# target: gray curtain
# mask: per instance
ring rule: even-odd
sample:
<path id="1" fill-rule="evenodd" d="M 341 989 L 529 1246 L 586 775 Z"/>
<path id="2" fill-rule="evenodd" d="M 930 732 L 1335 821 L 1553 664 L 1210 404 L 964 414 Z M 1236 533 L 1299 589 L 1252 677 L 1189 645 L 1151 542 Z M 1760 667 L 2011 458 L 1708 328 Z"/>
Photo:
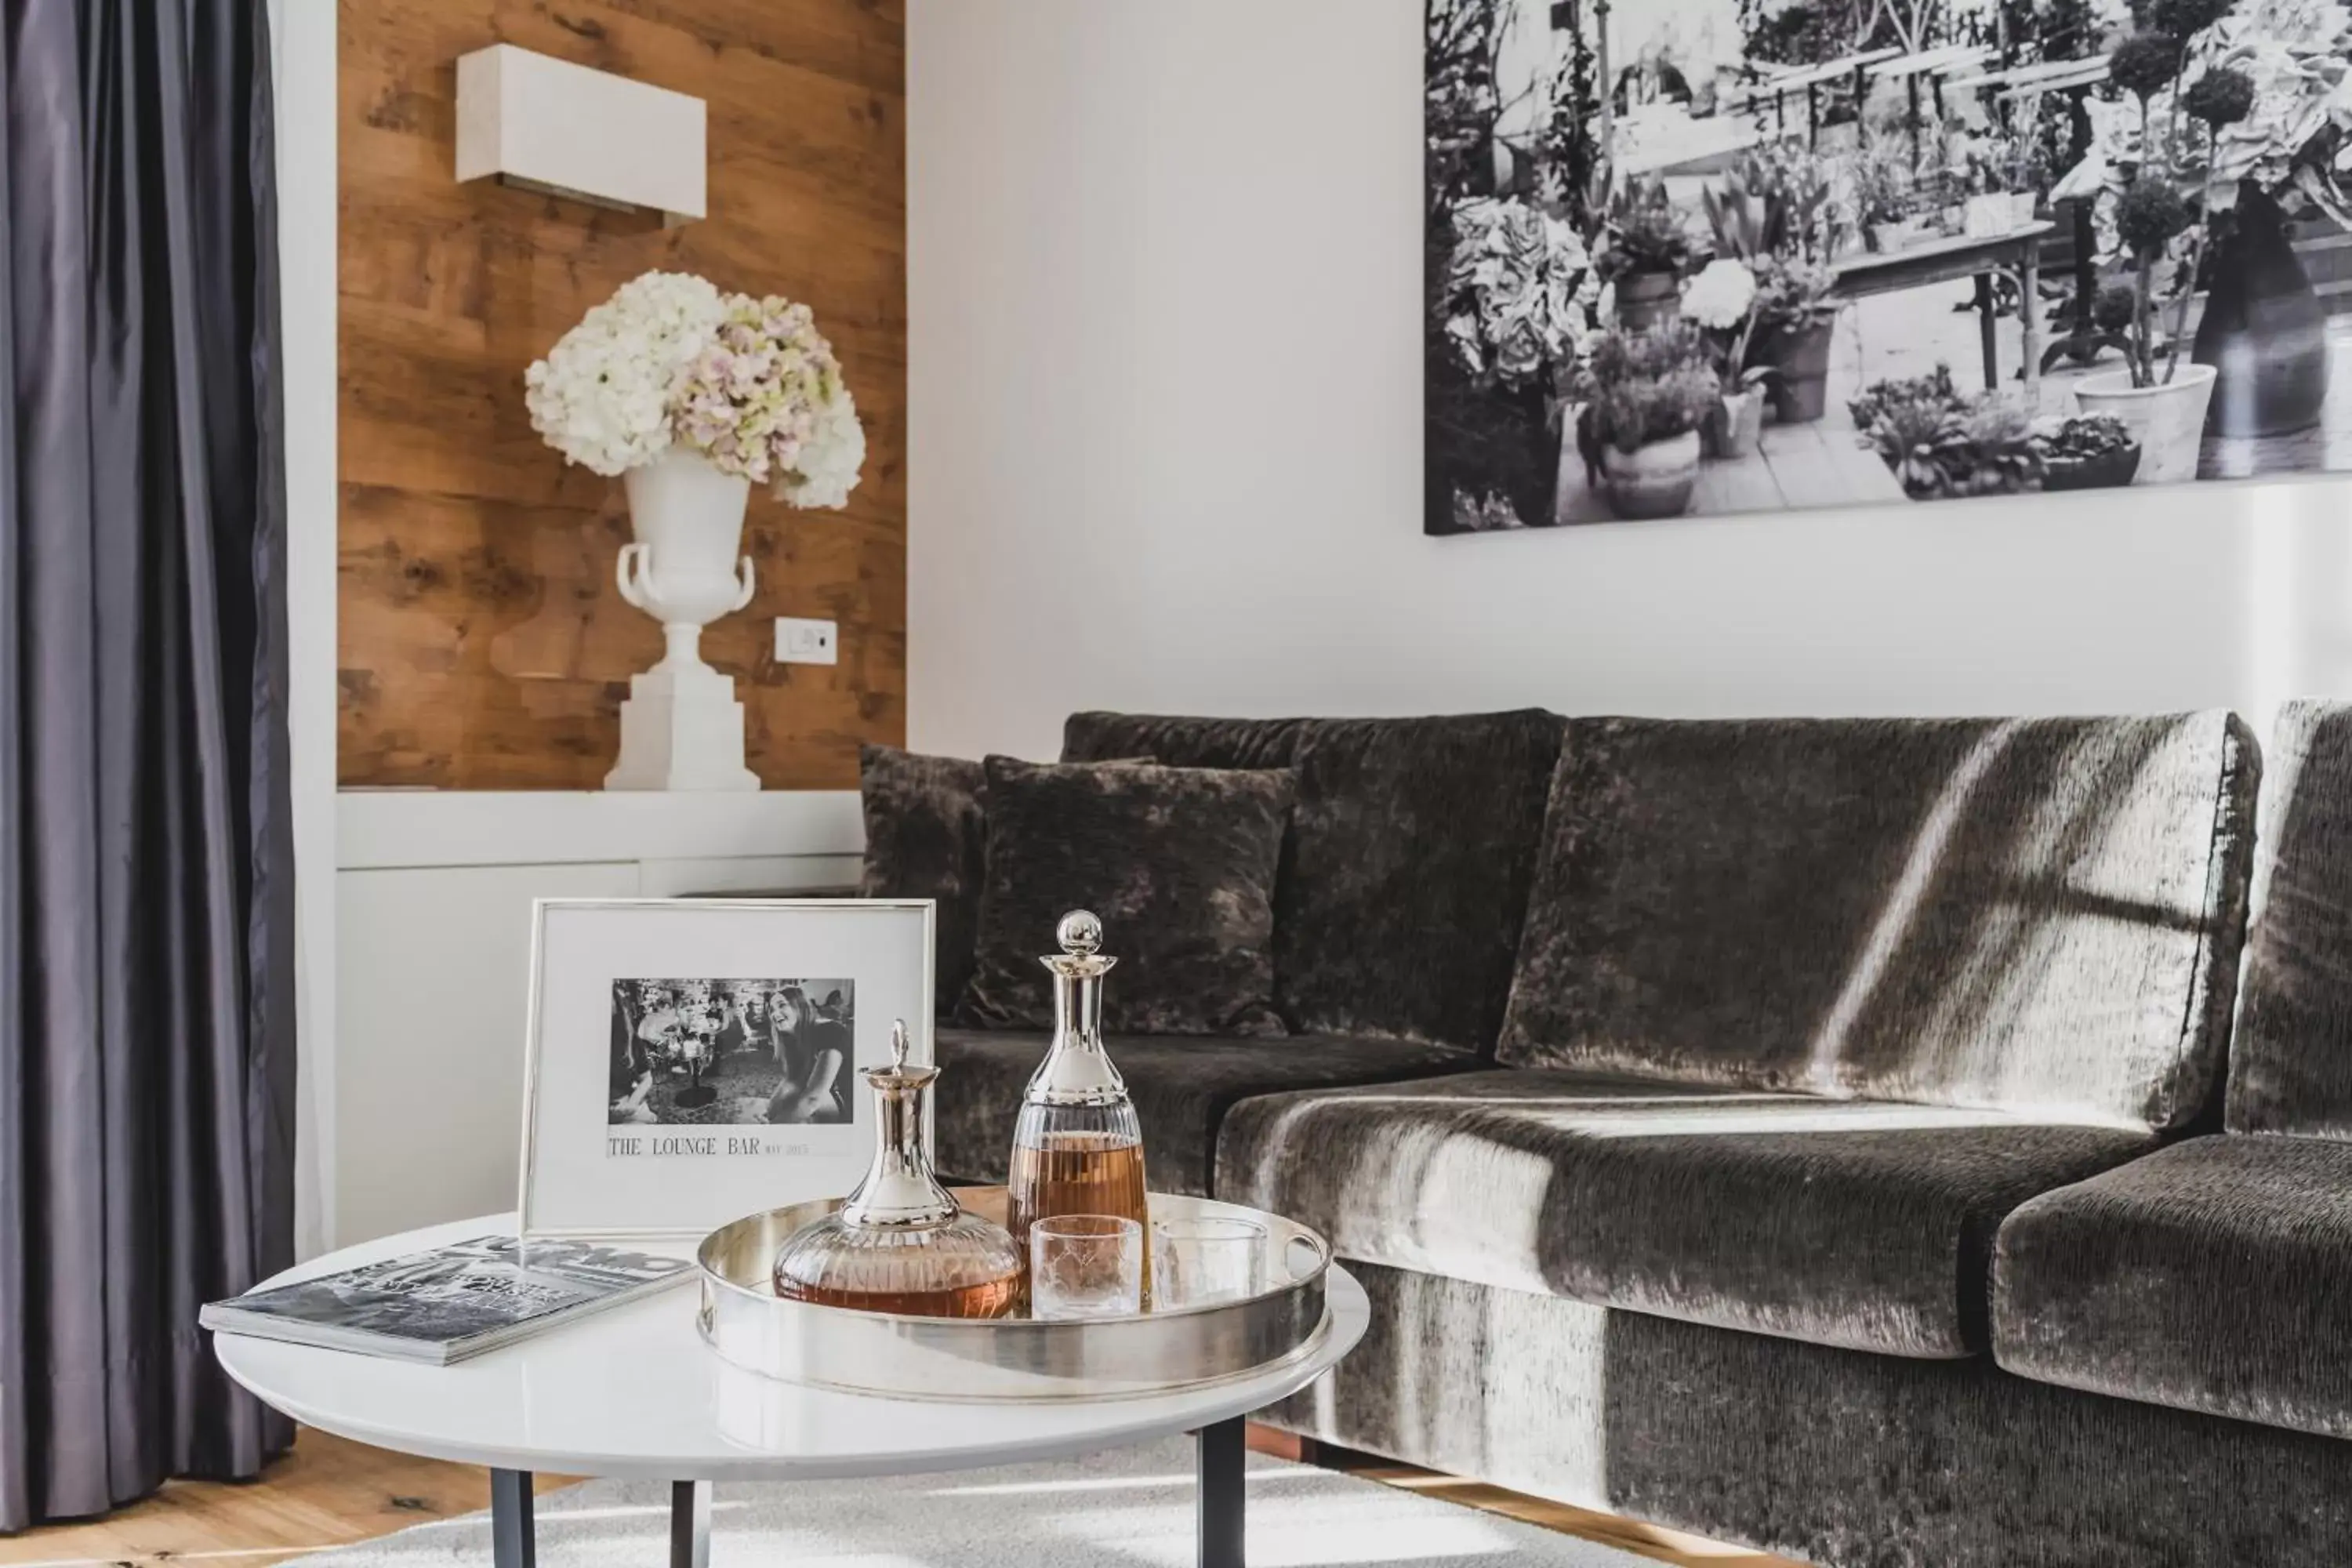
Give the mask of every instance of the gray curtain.
<path id="1" fill-rule="evenodd" d="M 0 1531 L 108 1510 L 177 1474 L 247 1477 L 290 1439 L 289 1427 L 227 1384 L 196 1324 L 197 1308 L 290 1262 L 293 1110 L 292 897 L 286 722 L 286 598 L 272 143 L 264 0 L 0 0 L 0 169 L 6 180 L 0 308 Z"/>

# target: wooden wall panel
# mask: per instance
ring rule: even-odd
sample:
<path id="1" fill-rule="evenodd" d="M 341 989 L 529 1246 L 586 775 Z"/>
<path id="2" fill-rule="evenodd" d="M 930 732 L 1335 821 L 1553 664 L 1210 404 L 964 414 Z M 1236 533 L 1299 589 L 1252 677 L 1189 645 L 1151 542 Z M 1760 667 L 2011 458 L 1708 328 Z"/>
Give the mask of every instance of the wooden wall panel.
<path id="1" fill-rule="evenodd" d="M 346 785 L 594 789 L 614 761 L 627 678 L 660 657 L 659 628 L 618 597 L 612 568 L 628 529 L 621 483 L 570 468 L 531 431 L 522 400 L 524 368 L 612 289 L 649 268 L 699 272 L 723 288 L 807 300 L 841 355 L 870 440 L 866 473 L 845 512 L 796 511 L 755 491 L 744 545 L 759 574 L 753 604 L 706 630 L 705 658 L 734 679 L 746 709 L 748 762 L 769 788 L 854 788 L 859 742 L 903 740 L 905 679 L 905 265 L 902 0 L 343 0 L 341 7 L 340 775 Z M 455 60 L 503 41 L 698 96 L 709 103 L 709 218 L 668 231 L 656 220 L 454 177 Z M 841 626 L 838 666 L 777 666 L 770 654 L 775 616 L 831 617 Z"/>

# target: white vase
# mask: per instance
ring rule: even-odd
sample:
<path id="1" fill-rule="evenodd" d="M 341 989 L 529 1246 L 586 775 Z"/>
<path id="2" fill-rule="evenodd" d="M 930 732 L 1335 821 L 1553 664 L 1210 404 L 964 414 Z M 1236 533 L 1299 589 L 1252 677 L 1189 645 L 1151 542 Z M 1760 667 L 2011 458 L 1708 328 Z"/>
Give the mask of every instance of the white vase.
<path id="1" fill-rule="evenodd" d="M 604 785 L 611 790 L 743 791 L 761 787 L 744 763 L 743 715 L 730 679 L 709 668 L 698 653 L 702 626 L 749 604 L 755 585 L 752 563 L 740 549 L 751 484 L 743 478 L 724 474 L 699 453 L 676 447 L 625 476 L 634 535 L 615 563 L 618 586 L 625 600 L 661 622 L 667 642 L 664 657 L 651 670 L 631 678 L 631 695 L 623 704 L 620 755 Z"/>
<path id="2" fill-rule="evenodd" d="M 2135 483 L 2158 485 L 2197 479 L 2204 429 L 2217 372 L 2212 366 L 2183 362 L 2170 383 L 2144 388 L 2133 387 L 2129 370 L 2109 372 L 2083 378 L 2074 390 L 2083 414 L 2110 414 L 2122 419 L 2144 452 Z"/>

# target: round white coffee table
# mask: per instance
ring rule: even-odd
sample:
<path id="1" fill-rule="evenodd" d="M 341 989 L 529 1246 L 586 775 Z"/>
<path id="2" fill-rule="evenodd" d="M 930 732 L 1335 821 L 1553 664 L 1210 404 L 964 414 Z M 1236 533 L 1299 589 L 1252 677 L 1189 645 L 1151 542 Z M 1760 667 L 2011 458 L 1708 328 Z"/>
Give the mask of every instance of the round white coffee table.
<path id="1" fill-rule="evenodd" d="M 457 1365 L 439 1368 L 220 1332 L 215 1352 L 235 1381 L 296 1420 L 374 1447 L 492 1468 L 495 1568 L 533 1568 L 532 1472 L 670 1481 L 673 1485 L 672 1568 L 704 1568 L 712 1481 L 835 1479 L 950 1470 L 1074 1456 L 1187 1431 L 1199 1434 L 1199 1561 L 1203 1568 L 1242 1568 L 1244 1423 L 1247 1415 L 1309 1384 L 1358 1344 L 1369 1321 L 1369 1303 L 1360 1285 L 1336 1265 L 1328 1275 L 1328 1331 L 1308 1356 L 1263 1374 L 1158 1396 L 1031 1404 L 902 1401 L 780 1383 L 726 1365 L 701 1342 L 695 1329 L 696 1292 L 688 1284 Z M 279 1284 L 480 1236 L 512 1232 L 512 1215 L 406 1232 L 324 1256 L 265 1282 Z"/>

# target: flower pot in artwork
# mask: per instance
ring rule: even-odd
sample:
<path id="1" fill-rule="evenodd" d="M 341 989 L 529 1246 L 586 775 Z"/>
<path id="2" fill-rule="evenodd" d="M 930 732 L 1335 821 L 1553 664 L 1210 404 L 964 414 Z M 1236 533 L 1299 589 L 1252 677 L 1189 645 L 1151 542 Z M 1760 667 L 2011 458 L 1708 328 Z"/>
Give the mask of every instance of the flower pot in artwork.
<path id="1" fill-rule="evenodd" d="M 1651 443 L 1630 454 L 1612 445 L 1604 449 L 1602 463 L 1611 504 L 1618 518 L 1633 521 L 1683 515 L 1689 508 L 1698 474 L 1701 451 L 1700 435 L 1695 431 L 1667 440 Z"/>
<path id="2" fill-rule="evenodd" d="M 1619 324 L 1627 331 L 1645 331 L 1679 316 L 1680 279 L 1671 271 L 1628 272 L 1615 281 L 1615 310 Z"/>
<path id="3" fill-rule="evenodd" d="M 1995 237 L 2010 233 L 2016 225 L 2013 202 L 2009 193 L 1969 196 L 1965 207 L 1962 230 L 1969 238 Z"/>
<path id="4" fill-rule="evenodd" d="M 1724 395 L 1701 427 L 1702 447 L 1706 458 L 1732 460 L 1755 454 L 1759 444 L 1765 395 L 1759 389 L 1751 389 Z"/>
<path id="5" fill-rule="evenodd" d="M 1776 371 L 1768 391 L 1776 420 L 1782 424 L 1819 422 L 1826 413 L 1828 379 L 1834 327 L 1834 320 L 1822 318 L 1797 327 L 1778 327 L 1761 342 L 1756 361 Z"/>
<path id="6" fill-rule="evenodd" d="M 2193 358 L 2218 373 L 2209 416 L 2210 434 L 2227 437 L 2271 437 L 2306 429 L 2318 422 L 2329 383 L 2330 359 L 2326 340 L 2326 314 L 2293 248 L 2283 213 L 2270 198 L 2249 191 L 2214 249 L 2210 297 L 2195 338 Z"/>
<path id="7" fill-rule="evenodd" d="M 2137 443 L 2088 458 L 2051 460 L 2046 467 L 2042 487 L 2045 491 L 2056 492 L 2129 486 L 2135 480 L 2143 458 L 2142 448 Z"/>
<path id="8" fill-rule="evenodd" d="M 2083 414 L 2109 414 L 2122 419 L 2142 451 L 2135 483 L 2146 484 L 2173 483 L 2196 479 L 2210 401 L 2215 389 L 2216 373 L 2211 365 L 2182 363 L 2171 383 L 2143 388 L 2133 387 L 2129 371 L 2112 371 L 2087 376 L 2074 385 L 2076 399 Z"/>
<path id="9" fill-rule="evenodd" d="M 676 447 L 625 475 L 634 540 L 621 549 L 616 567 L 619 592 L 626 602 L 654 617 L 664 628 L 666 656 L 649 670 L 631 678 L 631 696 L 622 704 L 620 755 L 604 784 L 609 790 L 745 791 L 761 787 L 744 763 L 743 715 L 730 679 L 711 668 L 699 656 L 702 626 L 749 604 L 754 586 L 753 563 L 740 551 L 750 489 L 749 479 L 722 472 L 706 458 L 684 447 Z"/>
<path id="10" fill-rule="evenodd" d="M 1871 250 L 1880 254 L 1896 254 L 1922 241 L 1927 236 L 1928 225 L 1916 216 L 1868 225 L 1865 230 Z"/>

